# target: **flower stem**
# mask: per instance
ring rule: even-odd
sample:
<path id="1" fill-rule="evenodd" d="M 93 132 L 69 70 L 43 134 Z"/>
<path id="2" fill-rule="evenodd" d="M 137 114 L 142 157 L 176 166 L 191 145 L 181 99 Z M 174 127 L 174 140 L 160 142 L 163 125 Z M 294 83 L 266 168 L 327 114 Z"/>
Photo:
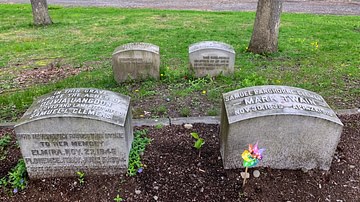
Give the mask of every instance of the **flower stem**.
<path id="1" fill-rule="evenodd" d="M 243 183 L 243 188 L 245 186 L 246 180 L 247 175 L 248 167 L 246 167 L 245 172 Z"/>

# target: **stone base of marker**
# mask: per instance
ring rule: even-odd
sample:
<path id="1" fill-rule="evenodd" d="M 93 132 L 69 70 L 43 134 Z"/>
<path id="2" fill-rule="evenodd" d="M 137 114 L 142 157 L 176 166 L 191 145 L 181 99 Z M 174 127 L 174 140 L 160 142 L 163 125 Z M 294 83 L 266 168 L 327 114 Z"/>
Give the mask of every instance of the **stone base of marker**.
<path id="1" fill-rule="evenodd" d="M 160 75 L 159 71 L 160 69 L 160 62 L 159 47 L 155 45 L 147 43 L 131 43 L 120 46 L 114 50 L 112 57 L 112 62 L 114 77 L 117 83 L 121 83 L 127 80 L 141 80 L 149 78 L 159 79 Z"/>
<path id="2" fill-rule="evenodd" d="M 130 98 L 110 91 L 82 88 L 68 89 L 48 94 L 35 101 L 15 127 L 16 134 L 27 169 L 30 178 L 60 177 L 75 176 L 77 171 L 83 172 L 87 175 L 108 175 L 126 173 L 128 162 L 128 157 L 133 139 L 133 135 L 131 123 L 132 117 L 129 108 Z"/>
<path id="3" fill-rule="evenodd" d="M 299 169 L 303 168 L 310 169 L 319 168 L 323 170 L 329 170 L 333 156 L 341 135 L 343 125 L 336 115 L 325 102 L 322 97 L 315 93 L 303 89 L 284 86 L 260 86 L 256 87 L 246 88 L 223 94 L 223 102 L 221 120 L 220 144 L 224 168 L 226 169 L 241 168 L 242 164 L 241 152 L 247 148 L 249 143 L 258 142 L 260 148 L 265 148 L 264 157 L 259 166 L 269 167 L 279 169 Z"/>

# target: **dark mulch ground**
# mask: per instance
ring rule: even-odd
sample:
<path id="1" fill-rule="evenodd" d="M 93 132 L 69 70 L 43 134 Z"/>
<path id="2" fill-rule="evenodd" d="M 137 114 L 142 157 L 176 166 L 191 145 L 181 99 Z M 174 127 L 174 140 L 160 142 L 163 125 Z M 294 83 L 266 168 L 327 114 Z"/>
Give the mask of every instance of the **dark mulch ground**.
<path id="1" fill-rule="evenodd" d="M 220 156 L 218 136 L 220 126 L 216 125 L 195 124 L 193 129 L 186 129 L 182 126 L 169 126 L 158 129 L 149 128 L 148 136 L 153 140 L 147 148 L 143 156 L 143 163 L 147 165 L 143 172 L 134 177 L 118 176 L 106 176 L 94 177 L 86 176 L 84 185 L 80 185 L 75 178 L 59 178 L 36 180 L 30 180 L 26 189 L 14 195 L 9 195 L 0 189 L 0 201 L 108 201 L 113 201 L 114 197 L 118 194 L 127 201 L 179 201 L 323 201 L 360 201 L 360 113 L 352 115 L 339 116 L 345 125 L 330 171 L 324 171 L 314 170 L 306 172 L 298 170 L 277 170 L 266 168 L 260 168 L 261 176 L 257 178 L 251 177 L 245 187 L 241 188 L 242 180 L 239 176 L 241 169 L 231 170 L 223 170 Z M 19 151 L 14 142 L 8 149 L 9 151 L 6 159 L 1 161 L 0 178 L 12 168 L 20 157 Z M 198 153 L 192 146 L 194 141 L 190 136 L 190 132 L 197 132 L 204 138 L 206 142 L 201 151 L 201 158 Z M 1 130 L 1 136 L 13 130 Z M 253 169 L 249 169 L 251 174 Z"/>

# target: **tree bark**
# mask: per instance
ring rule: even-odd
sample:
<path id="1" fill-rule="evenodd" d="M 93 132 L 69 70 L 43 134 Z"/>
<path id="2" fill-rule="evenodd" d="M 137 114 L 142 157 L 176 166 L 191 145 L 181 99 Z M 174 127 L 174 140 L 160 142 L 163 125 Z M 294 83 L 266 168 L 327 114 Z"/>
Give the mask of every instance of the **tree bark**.
<path id="1" fill-rule="evenodd" d="M 278 48 L 278 39 L 280 23 L 280 17 L 282 9 L 282 0 L 259 0 L 257 6 L 256 17 L 253 31 L 250 43 L 248 49 L 251 52 L 259 54 L 270 53 L 277 52 Z"/>
<path id="2" fill-rule="evenodd" d="M 32 6 L 32 10 L 34 23 L 36 25 L 48 25 L 52 24 L 52 21 L 49 15 L 48 10 L 47 1 L 45 0 L 30 0 Z"/>

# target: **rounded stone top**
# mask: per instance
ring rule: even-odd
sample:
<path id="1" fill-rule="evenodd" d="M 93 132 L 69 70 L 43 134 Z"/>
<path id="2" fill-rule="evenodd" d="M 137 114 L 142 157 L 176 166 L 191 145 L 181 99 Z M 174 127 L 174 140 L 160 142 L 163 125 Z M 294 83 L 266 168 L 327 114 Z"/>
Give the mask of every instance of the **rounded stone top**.
<path id="1" fill-rule="evenodd" d="M 222 42 L 212 41 L 204 41 L 196 43 L 190 45 L 189 48 L 189 53 L 192 53 L 201 50 L 211 49 L 215 49 L 224 51 L 229 52 L 235 54 L 234 48 L 230 45 Z"/>
<path id="2" fill-rule="evenodd" d="M 72 88 L 53 92 L 45 95 L 37 99 L 25 113 L 15 127 L 32 122 L 50 118 L 80 118 L 97 120 L 117 125 L 124 126 L 130 103 L 130 97 L 110 91 L 91 88 Z"/>
<path id="3" fill-rule="evenodd" d="M 151 52 L 157 54 L 159 54 L 159 47 L 153 44 L 140 42 L 135 42 L 137 43 L 131 43 L 125 44 L 121 46 L 117 47 L 113 53 L 113 55 L 123 52 L 128 51 L 136 51 L 134 50 L 141 51 L 146 51 Z"/>
<path id="4" fill-rule="evenodd" d="M 257 86 L 239 89 L 223 94 L 223 99 L 228 119 L 229 124 L 248 119 L 266 116 L 279 115 L 293 115 L 314 117 L 319 118 L 343 125 L 338 117 L 321 96 L 314 92 L 299 88 L 286 86 L 272 85 L 266 85 L 262 86 Z"/>

